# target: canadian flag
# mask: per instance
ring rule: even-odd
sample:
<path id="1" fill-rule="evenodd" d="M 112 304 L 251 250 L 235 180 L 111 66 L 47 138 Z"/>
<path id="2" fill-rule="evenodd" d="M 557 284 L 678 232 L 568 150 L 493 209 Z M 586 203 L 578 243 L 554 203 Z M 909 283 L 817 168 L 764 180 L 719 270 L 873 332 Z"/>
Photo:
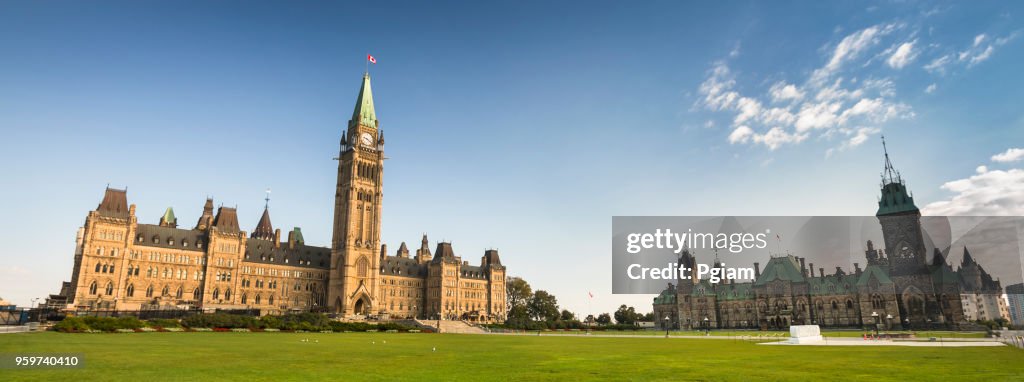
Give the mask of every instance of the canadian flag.
<path id="1" fill-rule="evenodd" d="M 593 293 L 588 291 L 588 294 L 590 298 L 592 298 L 595 296 L 592 294 Z"/>
<path id="2" fill-rule="evenodd" d="M 376 64 L 377 62 L 374 56 L 368 54 L 367 58 L 370 63 Z"/>

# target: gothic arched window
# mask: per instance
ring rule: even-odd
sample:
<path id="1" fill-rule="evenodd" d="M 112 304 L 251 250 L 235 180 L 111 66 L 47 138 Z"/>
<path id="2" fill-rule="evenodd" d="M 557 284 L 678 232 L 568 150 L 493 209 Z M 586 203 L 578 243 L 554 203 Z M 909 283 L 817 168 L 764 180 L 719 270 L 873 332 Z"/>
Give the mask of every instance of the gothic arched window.
<path id="1" fill-rule="evenodd" d="M 134 291 L 134 287 L 133 285 L 129 285 L 126 290 L 126 296 L 129 297 L 133 297 Z"/>
<path id="2" fill-rule="evenodd" d="M 359 277 L 367 277 L 369 272 L 369 266 L 368 262 L 365 257 L 361 257 L 356 261 L 357 275 Z"/>
<path id="3" fill-rule="evenodd" d="M 89 289 L 89 293 L 92 295 L 95 295 L 97 291 L 97 285 L 95 281 L 93 281 L 90 285 Z"/>

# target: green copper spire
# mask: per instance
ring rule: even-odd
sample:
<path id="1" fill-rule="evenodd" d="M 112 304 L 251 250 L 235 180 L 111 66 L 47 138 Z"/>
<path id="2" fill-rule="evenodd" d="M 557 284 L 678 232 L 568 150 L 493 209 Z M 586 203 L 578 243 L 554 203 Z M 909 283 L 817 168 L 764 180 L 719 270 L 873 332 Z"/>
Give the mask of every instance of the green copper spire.
<path id="1" fill-rule="evenodd" d="M 355 123 L 374 128 L 377 128 L 377 120 L 375 114 L 371 87 L 369 74 L 367 72 L 364 76 L 351 121 L 351 123 Z"/>
<path id="2" fill-rule="evenodd" d="M 162 226 L 176 228 L 176 218 L 172 208 L 168 207 L 163 215 L 160 219 L 159 225 Z"/>

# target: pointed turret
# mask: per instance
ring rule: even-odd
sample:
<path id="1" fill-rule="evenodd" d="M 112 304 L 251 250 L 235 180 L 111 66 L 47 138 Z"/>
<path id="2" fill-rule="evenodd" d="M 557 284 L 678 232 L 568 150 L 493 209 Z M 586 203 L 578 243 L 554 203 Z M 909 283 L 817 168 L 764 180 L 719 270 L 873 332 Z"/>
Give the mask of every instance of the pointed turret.
<path id="1" fill-rule="evenodd" d="M 177 227 L 176 218 L 172 208 L 168 207 L 165 211 L 164 215 L 160 217 L 159 226 L 166 227 L 175 228 Z"/>
<path id="2" fill-rule="evenodd" d="M 256 227 L 250 237 L 256 239 L 269 240 L 274 240 L 275 234 L 274 230 L 272 226 L 269 214 L 269 208 L 265 207 L 262 215 Z"/>
<path id="3" fill-rule="evenodd" d="M 431 261 L 432 257 L 431 252 L 428 246 L 428 239 L 426 234 L 424 234 L 421 241 L 421 247 L 416 251 L 415 260 L 419 263 L 425 263 Z"/>
<path id="4" fill-rule="evenodd" d="M 946 266 L 945 256 L 943 254 L 939 249 L 940 248 L 934 248 L 933 254 L 932 265 L 935 266 Z"/>
<path id="5" fill-rule="evenodd" d="M 205 230 L 212 225 L 213 216 L 213 199 L 208 197 L 205 202 L 202 214 L 197 222 L 196 229 L 201 230 Z"/>
<path id="6" fill-rule="evenodd" d="M 964 267 L 977 264 L 976 262 L 971 255 L 967 247 L 965 245 L 961 266 Z"/>
<path id="7" fill-rule="evenodd" d="M 397 257 L 404 258 L 409 258 L 409 250 L 405 242 L 402 242 L 396 254 Z"/>
<path id="8" fill-rule="evenodd" d="M 373 128 L 377 128 L 377 119 L 375 115 L 372 93 L 369 73 L 363 75 L 363 79 L 350 124 L 357 124 L 367 126 Z"/>

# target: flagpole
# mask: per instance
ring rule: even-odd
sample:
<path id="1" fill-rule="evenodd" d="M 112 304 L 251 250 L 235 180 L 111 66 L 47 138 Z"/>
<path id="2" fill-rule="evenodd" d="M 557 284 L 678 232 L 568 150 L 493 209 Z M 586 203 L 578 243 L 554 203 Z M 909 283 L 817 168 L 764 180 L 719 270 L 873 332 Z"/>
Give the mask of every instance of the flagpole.
<path id="1" fill-rule="evenodd" d="M 366 57 L 364 57 L 366 69 L 365 70 L 365 74 L 369 75 L 368 74 L 369 60 L 369 53 L 367 53 Z"/>

